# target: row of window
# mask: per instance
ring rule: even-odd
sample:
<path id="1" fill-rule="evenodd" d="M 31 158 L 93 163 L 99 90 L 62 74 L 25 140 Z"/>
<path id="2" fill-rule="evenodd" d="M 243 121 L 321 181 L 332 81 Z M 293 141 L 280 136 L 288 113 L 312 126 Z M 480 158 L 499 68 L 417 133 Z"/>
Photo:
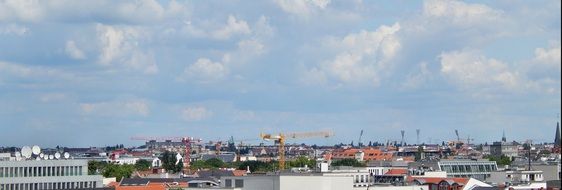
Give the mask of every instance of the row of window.
<path id="1" fill-rule="evenodd" d="M 355 183 L 368 183 L 373 182 L 372 178 L 368 175 L 355 175 Z"/>
<path id="2" fill-rule="evenodd" d="M 38 190 L 59 189 L 66 189 L 87 188 L 93 188 L 97 187 L 97 182 L 95 181 L 89 181 L 87 182 L 61 182 L 39 183 L 29 183 L 7 184 L 0 184 L 0 190 Z"/>
<path id="3" fill-rule="evenodd" d="M 475 172 L 489 172 L 497 170 L 496 166 L 494 165 L 448 165 L 444 165 L 446 166 L 441 166 L 441 170 L 444 171 L 446 171 L 448 173 L 456 173 Z"/>
<path id="4" fill-rule="evenodd" d="M 83 175 L 82 170 L 82 166 L 43 166 L 39 167 L 0 167 L 0 178 L 13 177 L 34 177 L 55 176 L 78 176 Z"/>
<path id="5" fill-rule="evenodd" d="M 244 183 L 243 179 L 235 179 L 234 182 L 234 186 L 232 186 L 232 181 L 234 180 L 230 179 L 225 179 L 225 187 L 233 187 L 240 188 L 244 187 Z"/>

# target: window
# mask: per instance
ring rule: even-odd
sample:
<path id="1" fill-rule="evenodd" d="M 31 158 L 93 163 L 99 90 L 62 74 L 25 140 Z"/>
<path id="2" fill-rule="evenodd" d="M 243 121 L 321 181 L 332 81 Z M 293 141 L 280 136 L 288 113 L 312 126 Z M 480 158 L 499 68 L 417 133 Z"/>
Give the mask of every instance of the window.
<path id="1" fill-rule="evenodd" d="M 449 185 L 446 181 L 442 181 L 444 182 L 439 183 L 439 190 L 448 190 L 449 189 Z"/>
<path id="2" fill-rule="evenodd" d="M 244 187 L 244 183 L 242 182 L 245 182 L 241 179 L 236 179 L 235 182 L 235 187 Z"/>
<path id="3" fill-rule="evenodd" d="M 226 179 L 225 182 L 225 187 L 232 187 L 232 179 Z"/>

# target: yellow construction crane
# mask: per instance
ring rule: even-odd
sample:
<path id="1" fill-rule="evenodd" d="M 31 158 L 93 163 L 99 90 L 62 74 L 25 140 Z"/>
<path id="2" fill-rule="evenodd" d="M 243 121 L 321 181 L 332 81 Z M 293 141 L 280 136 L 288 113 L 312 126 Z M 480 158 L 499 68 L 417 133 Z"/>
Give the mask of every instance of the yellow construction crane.
<path id="1" fill-rule="evenodd" d="M 260 138 L 264 140 L 273 140 L 277 142 L 278 143 L 279 165 L 279 169 L 281 170 L 285 169 L 285 140 L 288 139 L 307 138 L 318 137 L 322 137 L 327 138 L 333 136 L 333 132 L 331 131 L 316 131 L 312 132 L 301 132 L 289 133 L 269 134 L 265 134 L 261 133 Z"/>

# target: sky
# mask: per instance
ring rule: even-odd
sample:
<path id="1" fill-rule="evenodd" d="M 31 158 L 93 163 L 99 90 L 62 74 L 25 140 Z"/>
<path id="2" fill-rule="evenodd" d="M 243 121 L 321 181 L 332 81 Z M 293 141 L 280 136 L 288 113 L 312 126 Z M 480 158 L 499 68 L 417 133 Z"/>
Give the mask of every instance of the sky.
<path id="1" fill-rule="evenodd" d="M 173 1 L 139 0 L 134 1 L 14 0 L 0 0 L 0 146 L 40 145 L 46 147 L 60 146 L 83 147 L 120 144 L 140 146 L 143 142 L 129 140 L 133 136 L 191 136 L 207 141 L 228 140 L 232 135 L 235 140 L 258 144 L 259 133 L 270 133 L 332 130 L 336 136 L 325 139 L 289 139 L 288 143 L 332 144 L 358 142 L 360 131 L 364 129 L 363 142 L 400 141 L 400 131 L 404 129 L 407 143 L 417 143 L 416 128 L 421 130 L 419 142 L 432 143 L 455 139 L 454 130 L 458 128 L 461 138 L 474 138 L 473 142 L 490 142 L 500 140 L 504 131 L 509 141 L 530 139 L 536 142 L 552 142 L 561 107 L 561 0 L 514 1 L 400 0 L 375 1 L 359 0 L 275 0 L 243 1 L 239 0 Z"/>

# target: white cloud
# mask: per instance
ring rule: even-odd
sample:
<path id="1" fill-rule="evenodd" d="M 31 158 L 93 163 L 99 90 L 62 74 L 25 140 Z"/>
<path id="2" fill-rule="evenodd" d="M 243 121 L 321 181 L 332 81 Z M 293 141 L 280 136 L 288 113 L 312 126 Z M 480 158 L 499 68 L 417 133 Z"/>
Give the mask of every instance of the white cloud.
<path id="1" fill-rule="evenodd" d="M 159 70 L 156 64 L 156 62 L 153 54 L 151 53 L 144 53 L 140 51 L 137 51 L 133 52 L 129 60 L 125 61 L 125 63 L 124 64 L 131 68 L 143 71 L 146 74 L 154 74 L 158 73 Z"/>
<path id="2" fill-rule="evenodd" d="M 9 79 L 23 78 L 28 79 L 42 79 L 46 80 L 51 79 L 73 80 L 77 80 L 77 78 L 74 74 L 60 70 L 46 67 L 36 66 L 28 66 L 26 65 L 0 61 L 0 79 L 4 78 Z"/>
<path id="3" fill-rule="evenodd" d="M 326 9 L 326 7 L 330 4 L 330 0 L 275 0 L 276 4 L 284 11 L 288 13 L 297 15 L 305 17 L 307 17 L 317 11 Z"/>
<path id="4" fill-rule="evenodd" d="M 220 29 L 213 32 L 213 37 L 217 39 L 229 39 L 231 36 L 241 34 L 250 34 L 251 32 L 250 28 L 248 25 L 246 21 L 238 19 L 231 15 L 228 18 L 227 23 L 225 26 Z"/>
<path id="5" fill-rule="evenodd" d="M 63 93 L 47 93 L 42 95 L 41 94 L 40 101 L 43 102 L 47 103 L 50 102 L 54 102 L 61 101 L 67 98 L 67 96 Z"/>
<path id="6" fill-rule="evenodd" d="M 238 110 L 234 112 L 234 118 L 232 118 L 236 121 L 248 121 L 255 120 L 257 117 L 255 113 L 256 112 L 250 111 L 246 111 Z"/>
<path id="7" fill-rule="evenodd" d="M 535 49 L 535 60 L 536 60 L 540 63 L 557 66 L 560 67 L 561 61 L 561 48 L 559 44 L 557 47 L 551 47 L 547 49 L 543 48 L 539 48 Z"/>
<path id="8" fill-rule="evenodd" d="M 423 12 L 424 16 L 431 18 L 438 18 L 448 20 L 454 24 L 468 26 L 480 23 L 485 23 L 490 22 L 497 21 L 501 19 L 502 11 L 499 11 L 482 4 L 471 4 L 456 0 L 425 0 L 423 7 Z"/>
<path id="9" fill-rule="evenodd" d="M 10 24 L 6 25 L 3 25 L 5 26 L 0 25 L 0 35 L 12 35 L 23 36 L 29 33 L 30 32 L 29 28 L 25 27 L 26 26 L 21 26 L 17 24 Z"/>
<path id="10" fill-rule="evenodd" d="M 97 1 L 85 1 L 63 0 L 50 1 L 30 0 L 4 0 L 0 2 L 0 21 L 32 22 L 47 21 L 67 21 L 98 22 L 101 20 L 111 23 L 133 23 L 138 24 L 159 22 L 165 19 L 176 17 L 186 17 L 190 12 L 186 3 L 181 3 L 170 0 L 167 7 L 155 0 L 147 0 L 125 1 L 116 2 L 103 0 Z"/>
<path id="11" fill-rule="evenodd" d="M 418 65 L 418 66 L 417 70 L 415 72 L 411 73 L 407 76 L 407 78 L 402 84 L 402 88 L 405 89 L 416 89 L 418 88 L 426 82 L 432 77 L 432 74 L 428 67 L 428 66 L 427 62 L 423 62 Z"/>
<path id="12" fill-rule="evenodd" d="M 200 106 L 195 106 L 193 107 L 188 107 L 182 110 L 182 111 L 181 115 L 184 120 L 189 121 L 200 121 L 208 118 L 212 116 L 213 115 L 212 111 L 211 111 L 204 107 Z"/>
<path id="13" fill-rule="evenodd" d="M 146 74 L 154 74 L 158 72 L 158 67 L 152 53 L 148 51 L 143 51 L 140 46 L 141 40 L 148 38 L 148 34 L 144 34 L 140 28 L 124 26 L 120 27 L 98 24 L 97 29 L 101 52 L 98 58 L 98 63 L 108 66 L 111 65 L 119 65 L 129 69 L 141 71 Z"/>
<path id="14" fill-rule="evenodd" d="M 35 22 L 39 20 L 43 17 L 43 10 L 39 4 L 37 0 L 4 0 L 0 2 L 0 21 L 6 21 L 17 20 L 27 22 Z"/>
<path id="15" fill-rule="evenodd" d="M 83 114 L 90 115 L 107 116 L 111 117 L 118 116 L 148 116 L 150 113 L 150 109 L 147 101 L 143 100 L 130 100 L 126 101 L 113 101 L 109 102 L 87 103 L 81 103 L 80 108 Z"/>
<path id="16" fill-rule="evenodd" d="M 206 58 L 199 58 L 195 63 L 187 67 L 184 71 L 184 73 L 188 79 L 194 79 L 200 82 L 204 83 L 217 81 L 223 79 L 227 76 L 229 72 L 227 67 L 223 63 L 217 62 L 213 62 Z"/>
<path id="17" fill-rule="evenodd" d="M 86 57 L 82 50 L 79 49 L 76 45 L 74 41 L 70 40 L 68 42 L 67 40 L 65 47 L 65 51 L 71 58 L 76 59 L 85 59 Z"/>
<path id="18" fill-rule="evenodd" d="M 486 58 L 486 57 L 475 51 L 466 50 L 462 51 L 445 52 L 440 55 L 441 69 L 442 74 L 456 84 L 465 89 L 470 89 L 496 87 L 507 89 L 525 88 L 527 84 L 520 75 L 519 72 L 515 71 L 506 64 L 498 60 Z"/>
<path id="19" fill-rule="evenodd" d="M 326 45 L 330 48 L 334 49 L 339 52 L 333 60 L 327 61 L 317 67 L 313 68 L 302 77 L 301 81 L 311 84 L 313 81 L 320 82 L 326 81 L 326 78 L 336 80 L 334 81 L 350 84 L 361 84 L 378 85 L 380 81 L 380 75 L 387 67 L 387 61 L 393 58 L 397 53 L 401 46 L 400 42 L 396 34 L 400 29 L 400 25 L 397 23 L 391 26 L 384 25 L 380 27 L 375 31 L 362 31 L 358 33 L 353 33 L 346 36 L 341 39 L 336 39 L 332 38 L 327 40 Z"/>

